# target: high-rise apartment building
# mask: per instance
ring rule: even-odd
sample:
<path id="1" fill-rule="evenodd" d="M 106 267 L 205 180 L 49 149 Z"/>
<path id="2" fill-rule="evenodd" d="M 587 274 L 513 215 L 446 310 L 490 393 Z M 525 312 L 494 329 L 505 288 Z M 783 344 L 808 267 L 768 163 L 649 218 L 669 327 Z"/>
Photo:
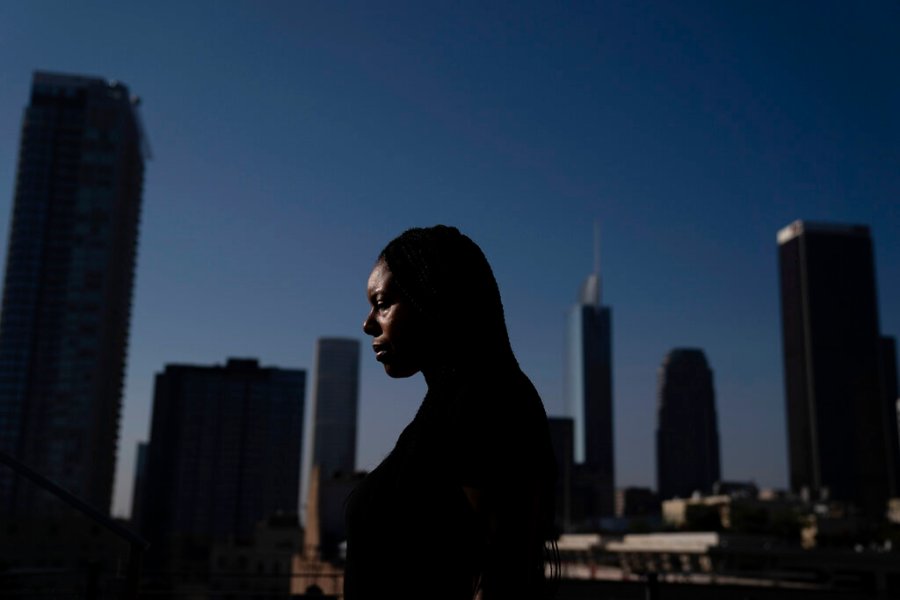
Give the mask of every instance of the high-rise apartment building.
<path id="1" fill-rule="evenodd" d="M 357 339 L 334 338 L 321 338 L 317 341 L 316 362 L 314 432 L 312 463 L 319 465 L 321 481 L 325 482 L 338 473 L 349 475 L 355 470 L 359 392 L 359 369 L 360 343 Z"/>
<path id="2" fill-rule="evenodd" d="M 33 78 L 30 100 L 23 119 L 0 322 L 0 448 L 103 511 L 110 510 L 128 337 L 144 169 L 143 143 L 136 102 L 124 84 L 95 78 L 37 72 Z M 57 511 L 60 503 L 4 470 L 0 470 L 0 511 L 32 514 Z"/>
<path id="3" fill-rule="evenodd" d="M 660 499 L 689 498 L 695 490 L 707 495 L 711 492 L 715 483 L 720 479 L 720 450 L 712 372 L 702 349 L 677 348 L 667 354 L 659 370 L 656 443 L 657 459 L 657 488 Z"/>
<path id="4" fill-rule="evenodd" d="M 141 532 L 151 543 L 152 560 L 188 567 L 184 560 L 206 561 L 204 552 L 215 541 L 249 539 L 257 522 L 278 512 L 297 513 L 298 505 L 306 373 L 302 370 L 262 367 L 253 359 L 229 359 L 225 366 L 169 365 L 156 376 L 150 441 L 145 468 L 144 496 L 141 502 Z"/>
<path id="5" fill-rule="evenodd" d="M 586 280 L 582 287 L 578 303 L 571 308 L 568 317 L 566 343 L 565 399 L 569 416 L 574 419 L 574 461 L 579 465 L 577 478 L 590 489 L 575 493 L 573 510 L 575 519 L 612 516 L 614 512 L 614 442 L 613 438 L 611 309 L 601 303 L 601 279 L 599 269 L 599 252 L 595 250 L 595 271 Z"/>
<path id="6" fill-rule="evenodd" d="M 887 497 L 895 493 L 893 455 L 889 450 L 889 431 L 879 375 L 881 363 L 873 247 L 868 227 L 860 225 L 840 225 L 796 221 L 778 232 L 783 342 L 791 488 L 797 493 L 805 490 L 813 496 L 852 502 L 873 515 L 882 515 Z"/>

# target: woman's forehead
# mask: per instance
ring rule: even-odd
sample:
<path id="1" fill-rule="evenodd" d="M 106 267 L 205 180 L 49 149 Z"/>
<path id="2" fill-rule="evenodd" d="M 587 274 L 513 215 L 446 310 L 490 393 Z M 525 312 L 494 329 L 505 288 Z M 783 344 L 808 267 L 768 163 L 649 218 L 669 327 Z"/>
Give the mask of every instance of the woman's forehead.
<path id="1" fill-rule="evenodd" d="M 367 289 L 370 294 L 374 294 L 385 290 L 390 285 L 392 278 L 392 273 L 383 260 L 379 260 L 375 265 L 369 277 L 367 285 Z"/>

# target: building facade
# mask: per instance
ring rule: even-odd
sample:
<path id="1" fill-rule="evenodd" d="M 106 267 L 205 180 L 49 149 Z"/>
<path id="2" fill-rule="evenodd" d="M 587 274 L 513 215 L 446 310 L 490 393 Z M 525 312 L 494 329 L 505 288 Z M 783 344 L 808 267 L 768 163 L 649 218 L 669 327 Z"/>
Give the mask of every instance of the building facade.
<path id="1" fill-rule="evenodd" d="M 898 422 L 897 403 L 900 396 L 898 389 L 898 380 L 896 342 L 894 338 L 889 336 L 882 336 L 879 341 L 880 353 L 880 383 L 887 439 L 888 463 L 892 468 L 892 497 L 896 497 L 900 492 L 900 432 L 898 432 Z"/>
<path id="2" fill-rule="evenodd" d="M 839 225 L 797 221 L 778 232 L 783 346 L 790 474 L 792 491 L 808 493 L 814 499 L 831 499 L 851 502 L 875 517 L 884 514 L 886 499 L 895 493 L 893 453 L 889 451 L 889 429 L 879 375 L 881 363 L 873 248 L 868 227 L 859 225 Z"/>
<path id="3" fill-rule="evenodd" d="M 277 513 L 297 514 L 306 377 L 304 370 L 262 367 L 253 359 L 229 359 L 224 366 L 169 365 L 156 376 L 151 433 L 146 460 L 146 478 L 141 506 L 141 532 L 151 543 L 151 564 L 158 567 L 161 559 L 167 567 L 190 568 L 195 559 L 204 569 L 212 543 L 232 539 L 251 539 L 256 523 Z"/>
<path id="4" fill-rule="evenodd" d="M 359 397 L 359 369 L 360 343 L 357 339 L 334 338 L 320 338 L 317 342 L 316 354 L 315 407 L 312 463 L 319 465 L 321 480 L 325 482 L 339 473 L 348 475 L 354 472 L 356 465 L 357 428 Z"/>
<path id="5" fill-rule="evenodd" d="M 149 447 L 148 442 L 139 442 L 136 448 L 134 472 L 132 492 L 132 502 L 130 520 L 134 527 L 139 527 L 142 522 L 143 500 L 144 502 L 146 492 L 147 458 Z"/>
<path id="6" fill-rule="evenodd" d="M 712 371 L 702 350 L 679 348 L 668 352 L 659 370 L 656 443 L 657 459 L 657 487 L 660 499 L 665 500 L 677 497 L 686 498 L 697 492 L 709 494 L 720 477 L 720 449 Z"/>
<path id="7" fill-rule="evenodd" d="M 574 459 L 577 465 L 575 486 L 573 497 L 572 516 L 575 521 L 613 515 L 615 494 L 612 385 L 612 344 L 611 309 L 601 304 L 601 282 L 598 260 L 595 272 L 588 277 L 582 287 L 579 300 L 569 311 L 567 325 L 565 365 L 565 398 L 568 414 L 574 421 Z"/>
<path id="8" fill-rule="evenodd" d="M 631 486 L 616 490 L 616 517 L 653 517 L 659 515 L 661 510 L 658 494 L 649 488 Z"/>
<path id="9" fill-rule="evenodd" d="M 23 119 L 0 322 L 0 448 L 103 511 L 110 511 L 128 337 L 145 159 L 136 101 L 124 84 L 96 78 L 37 72 L 33 78 L 30 101 Z M 61 503 L 0 469 L 0 512 L 39 514 L 58 511 Z"/>

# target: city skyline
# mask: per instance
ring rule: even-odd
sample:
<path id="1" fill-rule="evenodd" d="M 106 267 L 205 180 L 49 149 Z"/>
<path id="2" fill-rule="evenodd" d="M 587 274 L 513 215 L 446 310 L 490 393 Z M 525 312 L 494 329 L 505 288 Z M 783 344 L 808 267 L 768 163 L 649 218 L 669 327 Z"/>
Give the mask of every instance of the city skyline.
<path id="1" fill-rule="evenodd" d="M 897 100 L 900 44 L 893 32 L 900 8 L 886 1 L 859 6 L 825 2 L 814 13 L 800 3 L 580 4 L 562 7 L 542 4 L 358 7 L 273 2 L 263 7 L 205 2 L 128 7 L 89 2 L 74 6 L 0 5 L 0 150 L 0 231 L 8 232 L 19 129 L 34 69 L 120 78 L 144 98 L 141 109 L 154 159 L 148 163 L 114 513 L 127 514 L 136 440 L 146 440 L 154 374 L 167 362 L 209 363 L 227 356 L 256 356 L 264 363 L 310 369 L 318 336 L 355 337 L 362 340 L 358 466 L 371 469 L 389 449 L 424 395 L 423 381 L 389 381 L 371 356 L 360 325 L 366 311 L 364 283 L 380 248 L 406 227 L 444 222 L 456 225 L 484 248 L 503 294 L 513 349 L 553 415 L 562 414 L 565 311 L 590 264 L 591 222 L 603 225 L 605 299 L 615 310 L 613 373 L 617 486 L 653 484 L 653 429 L 658 357 L 672 346 L 702 346 L 715 360 L 723 477 L 787 487 L 787 459 L 775 232 L 797 219 L 867 224 L 872 228 L 882 332 L 900 333 L 900 232 Z"/>

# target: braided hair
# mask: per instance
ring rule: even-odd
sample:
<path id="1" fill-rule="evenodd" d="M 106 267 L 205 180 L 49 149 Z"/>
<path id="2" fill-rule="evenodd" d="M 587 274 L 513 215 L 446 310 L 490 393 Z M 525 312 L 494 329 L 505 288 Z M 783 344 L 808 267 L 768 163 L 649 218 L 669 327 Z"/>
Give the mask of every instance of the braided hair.
<path id="1" fill-rule="evenodd" d="M 389 243 L 379 255 L 391 272 L 398 289 L 419 314 L 426 338 L 430 340 L 441 367 L 456 370 L 466 368 L 493 368 L 516 365 L 509 341 L 499 289 L 490 266 L 479 246 L 455 227 L 438 225 L 433 227 L 409 229 Z M 461 357 L 465 357 L 465 364 L 461 364 Z"/>

